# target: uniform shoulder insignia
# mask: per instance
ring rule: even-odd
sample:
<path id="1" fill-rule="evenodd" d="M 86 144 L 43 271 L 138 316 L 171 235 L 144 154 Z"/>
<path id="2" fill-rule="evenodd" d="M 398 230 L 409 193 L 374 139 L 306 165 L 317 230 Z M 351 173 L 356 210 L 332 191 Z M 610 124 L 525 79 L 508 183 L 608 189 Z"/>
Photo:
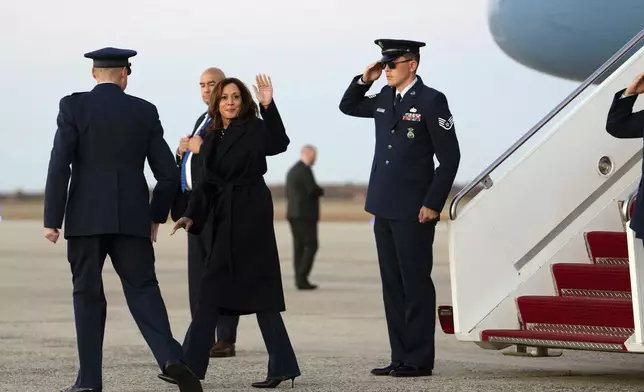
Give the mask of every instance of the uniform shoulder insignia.
<path id="1" fill-rule="evenodd" d="M 372 94 L 367 96 L 368 99 L 372 99 L 376 97 L 378 95 L 376 94 Z"/>
<path id="2" fill-rule="evenodd" d="M 82 95 L 82 94 L 86 94 L 88 92 L 75 92 L 71 94 L 71 96 Z"/>
<path id="3" fill-rule="evenodd" d="M 453 126 L 454 125 L 453 116 L 449 116 L 451 117 L 447 120 L 446 120 L 442 118 L 438 118 L 438 125 L 446 130 L 450 130 Z"/>

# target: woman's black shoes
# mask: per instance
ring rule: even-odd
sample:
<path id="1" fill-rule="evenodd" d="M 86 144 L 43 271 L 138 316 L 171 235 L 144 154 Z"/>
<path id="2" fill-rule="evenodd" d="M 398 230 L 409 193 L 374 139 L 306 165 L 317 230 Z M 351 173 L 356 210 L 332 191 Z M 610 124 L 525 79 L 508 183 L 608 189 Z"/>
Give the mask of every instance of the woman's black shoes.
<path id="1" fill-rule="evenodd" d="M 280 385 L 283 380 L 273 379 L 269 379 L 259 382 L 251 383 L 252 387 L 259 388 L 275 388 L 279 385 Z M 292 378 L 288 378 L 291 380 L 292 388 L 294 387 L 294 381 L 295 377 L 290 377 Z"/>

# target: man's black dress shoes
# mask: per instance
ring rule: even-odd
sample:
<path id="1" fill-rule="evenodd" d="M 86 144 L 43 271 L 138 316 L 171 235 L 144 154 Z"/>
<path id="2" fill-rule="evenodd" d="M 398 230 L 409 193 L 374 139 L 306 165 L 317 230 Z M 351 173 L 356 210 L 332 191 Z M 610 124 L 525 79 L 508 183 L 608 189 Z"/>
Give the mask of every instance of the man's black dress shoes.
<path id="1" fill-rule="evenodd" d="M 390 375 L 394 377 L 423 377 L 432 375 L 432 369 L 426 368 L 422 368 L 411 366 L 403 365 L 391 371 Z"/>
<path id="2" fill-rule="evenodd" d="M 62 389 L 61 392 L 102 392 L 102 388 L 97 388 L 99 389 L 93 388 L 83 388 L 73 385 L 65 389 Z"/>
<path id="3" fill-rule="evenodd" d="M 382 368 L 375 368 L 371 370 L 371 374 L 377 376 L 388 376 L 395 369 L 404 365 L 400 364 L 396 364 L 392 363 Z"/>
<path id="4" fill-rule="evenodd" d="M 413 377 L 432 376 L 432 369 L 420 368 L 412 366 L 401 364 L 396 364 L 392 363 L 385 367 L 381 368 L 376 368 L 371 370 L 371 374 L 378 376 L 408 377 Z"/>

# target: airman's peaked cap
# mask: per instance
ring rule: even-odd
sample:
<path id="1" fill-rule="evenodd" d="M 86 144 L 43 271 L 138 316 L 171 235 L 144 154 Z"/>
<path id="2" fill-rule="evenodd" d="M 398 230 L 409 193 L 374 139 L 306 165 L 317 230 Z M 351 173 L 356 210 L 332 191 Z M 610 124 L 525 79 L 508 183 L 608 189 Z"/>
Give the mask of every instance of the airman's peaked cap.
<path id="1" fill-rule="evenodd" d="M 128 59 L 137 55 L 136 51 L 128 49 L 123 49 L 111 47 L 107 47 L 94 51 L 83 54 L 85 57 L 93 60 L 93 66 L 99 68 L 114 68 L 127 67 L 129 75 L 131 72 L 131 64 Z"/>
<path id="2" fill-rule="evenodd" d="M 427 45 L 423 42 L 409 40 L 389 39 L 378 39 L 374 41 L 381 49 L 382 57 L 380 61 L 383 62 L 387 62 L 395 59 L 405 54 L 409 53 L 420 54 L 420 48 Z"/>

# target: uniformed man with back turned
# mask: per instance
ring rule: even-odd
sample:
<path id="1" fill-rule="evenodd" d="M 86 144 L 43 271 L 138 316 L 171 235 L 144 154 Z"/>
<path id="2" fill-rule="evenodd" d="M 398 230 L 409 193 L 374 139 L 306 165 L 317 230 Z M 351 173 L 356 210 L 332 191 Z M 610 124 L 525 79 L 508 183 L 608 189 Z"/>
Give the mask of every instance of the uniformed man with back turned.
<path id="1" fill-rule="evenodd" d="M 64 218 L 64 236 L 67 241 L 67 254 L 72 273 L 74 310 L 80 367 L 75 383 L 63 392 L 97 392 L 102 390 L 102 351 L 106 314 L 106 303 L 101 275 L 105 259 L 109 255 L 115 270 L 121 280 L 125 296 L 131 313 L 162 371 L 178 380 L 180 392 L 202 392 L 200 382 L 183 362 L 182 346 L 173 338 L 166 309 L 155 274 L 155 256 L 152 242 L 156 240 L 159 225 L 167 220 L 175 190 L 179 185 L 179 175 L 172 152 L 163 137 L 163 130 L 155 105 L 124 92 L 131 71 L 129 59 L 138 53 L 132 50 L 105 48 L 84 55 L 93 60 L 92 74 L 98 84 L 90 91 L 72 94 L 60 99 L 56 133 L 53 142 L 46 183 L 44 211 L 44 236 L 53 243 L 57 243 Z M 157 181 L 151 200 L 144 173 L 146 158 Z M 71 164 L 71 183 L 68 191 Z"/>
<path id="2" fill-rule="evenodd" d="M 420 58 L 420 49 L 425 43 L 405 40 L 379 39 L 374 42 L 381 47 L 381 59 L 368 66 L 362 74 L 354 77 L 339 105 L 341 111 L 350 116 L 375 119 L 375 152 L 371 170 L 365 210 L 374 215 L 374 231 L 383 289 L 383 297 L 391 351 L 391 360 L 388 365 L 371 371 L 374 375 L 402 377 L 430 376 L 433 372 L 435 353 L 434 344 L 436 300 L 431 274 L 433 262 L 433 243 L 436 225 L 449 194 L 460 162 L 460 150 L 455 131 L 453 118 L 444 94 L 425 85 L 420 77 L 416 75 Z M 364 96 L 374 82 L 380 77 L 384 69 L 387 83 L 376 95 Z M 439 162 L 439 167 L 434 167 L 434 154 Z"/>

